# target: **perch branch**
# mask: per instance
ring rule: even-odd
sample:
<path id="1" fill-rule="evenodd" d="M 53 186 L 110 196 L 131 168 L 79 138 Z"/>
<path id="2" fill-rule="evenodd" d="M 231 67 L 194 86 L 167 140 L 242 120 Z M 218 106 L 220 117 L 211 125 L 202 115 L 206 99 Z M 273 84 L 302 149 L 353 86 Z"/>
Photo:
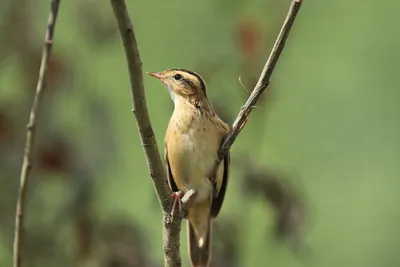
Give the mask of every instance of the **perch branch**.
<path id="1" fill-rule="evenodd" d="M 137 43 L 133 27 L 130 20 L 126 5 L 124 0 L 111 0 L 112 5 L 122 39 L 125 51 L 130 78 L 132 101 L 133 107 L 132 111 L 136 118 L 137 124 L 140 134 L 142 144 L 145 154 L 148 166 L 160 204 L 163 210 L 168 210 L 170 201 L 164 201 L 170 196 L 170 191 L 167 183 L 167 179 L 164 167 L 162 163 L 149 117 L 146 103 L 143 79 L 142 63 L 140 57 Z"/>
<path id="2" fill-rule="evenodd" d="M 124 0 L 110 0 L 119 29 L 120 34 L 123 42 L 128 68 L 130 79 L 133 108 L 133 112 L 135 116 L 139 130 L 142 144 L 145 154 L 149 170 L 156 193 L 163 212 L 164 256 L 165 266 L 172 267 L 181 267 L 181 260 L 179 248 L 180 244 L 179 239 L 182 216 L 175 216 L 172 222 L 169 214 L 172 208 L 171 191 L 168 186 L 165 169 L 162 163 L 149 117 L 146 105 L 143 77 L 142 64 L 134 31 Z M 234 124 L 232 129 L 222 144 L 218 157 L 218 164 L 227 152 L 244 126 L 253 107 L 260 95 L 268 85 L 271 76 L 277 61 L 283 49 L 287 37 L 301 4 L 301 0 L 293 0 L 289 12 L 270 56 L 263 70 L 260 78 L 257 84 L 245 105 L 242 108 Z M 183 197 L 183 214 L 185 214 L 190 203 L 196 193 L 192 189 Z"/>
<path id="3" fill-rule="evenodd" d="M 176 267 L 181 265 L 181 259 L 179 249 L 180 245 L 179 238 L 180 227 L 183 213 L 185 214 L 190 200 L 194 198 L 195 192 L 185 195 L 183 201 L 183 211 L 181 216 L 174 216 L 173 222 L 170 215 L 172 207 L 171 191 L 167 183 L 167 179 L 164 165 L 162 163 L 146 105 L 145 93 L 143 79 L 142 63 L 140 57 L 133 26 L 130 20 L 125 1 L 123 0 L 111 0 L 111 3 L 123 43 L 127 62 L 130 79 L 132 100 L 133 110 L 140 133 L 141 141 L 145 154 L 150 174 L 160 204 L 163 212 L 164 254 L 165 266 Z"/>
<path id="4" fill-rule="evenodd" d="M 21 253 L 23 240 L 23 235 L 24 211 L 26 203 L 26 194 L 28 185 L 28 181 L 31 167 L 31 162 L 32 148 L 35 135 L 36 119 L 37 114 L 41 101 L 42 95 L 45 85 L 45 80 L 49 58 L 52 46 L 54 33 L 54 29 L 59 8 L 60 0 L 51 0 L 50 11 L 48 19 L 47 31 L 46 31 L 39 74 L 36 90 L 34 97 L 29 119 L 27 126 L 26 140 L 22 168 L 20 178 L 20 183 L 17 201 L 15 220 L 15 229 L 13 255 L 14 260 L 13 267 L 20 267 L 22 259 Z"/>
<path id="5" fill-rule="evenodd" d="M 273 72 L 285 45 L 288 36 L 302 3 L 302 0 L 293 0 L 290 6 L 288 13 L 273 47 L 269 57 L 263 69 L 259 79 L 252 92 L 245 104 L 241 109 L 233 124 L 232 128 L 223 142 L 220 148 L 216 164 L 212 174 L 216 172 L 218 166 L 234 142 L 240 132 L 245 125 L 254 106 L 261 95 L 268 86 Z"/>

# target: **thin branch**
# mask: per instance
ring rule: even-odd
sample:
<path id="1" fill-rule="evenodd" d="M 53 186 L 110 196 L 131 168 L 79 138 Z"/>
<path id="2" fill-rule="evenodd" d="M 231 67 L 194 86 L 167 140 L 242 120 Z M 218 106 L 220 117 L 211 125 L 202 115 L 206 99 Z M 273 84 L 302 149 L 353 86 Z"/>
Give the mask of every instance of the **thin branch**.
<path id="1" fill-rule="evenodd" d="M 247 122 L 250 114 L 257 101 L 261 95 L 268 86 L 273 72 L 285 45 L 288 36 L 303 1 L 301 0 L 293 0 L 291 4 L 287 15 L 280 32 L 270 54 L 270 55 L 263 69 L 259 79 L 252 92 L 245 104 L 241 109 L 233 124 L 232 129 L 224 140 L 219 151 L 216 165 L 211 175 L 215 173 L 218 166 L 236 139 L 238 135 Z"/>
<path id="2" fill-rule="evenodd" d="M 125 1 L 123 0 L 110 0 L 112 5 L 122 39 L 127 61 L 130 79 L 133 109 L 139 131 L 149 170 L 156 193 L 163 212 L 164 254 L 165 266 L 176 267 L 181 265 L 181 259 L 179 249 L 180 245 L 179 238 L 180 228 L 182 216 L 174 216 L 173 222 L 170 215 L 172 207 L 171 191 L 167 183 L 167 179 L 164 165 L 162 163 L 147 109 L 144 89 L 142 65 L 133 26 L 130 20 Z M 183 201 L 183 215 L 188 205 Z M 190 198 L 193 198 L 195 192 L 192 193 Z"/>
<path id="3" fill-rule="evenodd" d="M 130 20 L 126 5 L 124 0 L 111 0 L 112 5 L 124 46 L 130 78 L 131 89 L 133 109 L 132 110 L 136 118 L 137 124 L 140 134 L 142 144 L 149 169 L 160 204 L 163 210 L 168 210 L 170 201 L 166 201 L 169 197 L 171 193 L 167 183 L 167 179 L 164 165 L 162 163 L 154 134 L 149 117 L 146 102 L 143 79 L 142 63 L 140 57 L 137 43 L 132 24 Z"/>
<path id="4" fill-rule="evenodd" d="M 21 251 L 23 240 L 23 227 L 24 211 L 26 203 L 26 194 L 28 185 L 28 181 L 31 168 L 31 162 L 32 148 L 35 135 L 36 119 L 37 114 L 41 101 L 42 95 L 45 85 L 45 79 L 47 72 L 47 68 L 53 41 L 54 29 L 59 8 L 60 0 L 51 0 L 50 11 L 48 19 L 47 31 L 46 31 L 43 50 L 37 85 L 30 114 L 29 121 L 27 125 L 26 141 L 20 180 L 20 185 L 18 194 L 16 211 L 15 222 L 14 251 L 13 255 L 14 261 L 13 267 L 20 267 L 22 260 Z"/>
<path id="5" fill-rule="evenodd" d="M 170 212 L 164 212 L 163 242 L 164 250 L 164 258 L 165 266 L 172 267 L 178 267 L 182 266 L 180 252 L 180 238 L 181 222 L 183 217 L 187 215 L 187 210 L 195 196 L 196 192 L 194 190 L 190 190 L 182 197 L 182 212 L 181 216 L 174 216 L 174 220 L 171 225 L 170 215 L 171 207 L 168 211 Z M 175 217 L 179 217 L 176 220 Z"/>
<path id="6" fill-rule="evenodd" d="M 124 0 L 110 0 L 112 5 L 124 46 L 128 67 L 130 79 L 133 108 L 133 112 L 135 116 L 140 133 L 141 140 L 153 184 L 160 204 L 162 208 L 163 214 L 164 254 L 165 266 L 172 267 L 181 267 L 181 263 L 180 250 L 179 252 L 180 243 L 179 239 L 182 216 L 175 216 L 173 221 L 171 221 L 170 213 L 172 206 L 171 191 L 168 186 L 165 169 L 162 163 L 149 117 L 146 104 L 143 77 L 142 64 L 134 31 Z M 218 157 L 220 162 L 235 140 L 240 131 L 244 126 L 253 107 L 257 101 L 260 95 L 268 85 L 271 76 L 277 61 L 283 49 L 287 37 L 301 4 L 302 0 L 293 0 L 287 17 L 269 58 L 263 70 L 260 78 L 256 86 L 245 105 L 242 108 L 234 124 L 232 129 L 222 144 Z M 183 197 L 183 214 L 185 214 L 190 203 L 196 193 L 192 189 Z"/>

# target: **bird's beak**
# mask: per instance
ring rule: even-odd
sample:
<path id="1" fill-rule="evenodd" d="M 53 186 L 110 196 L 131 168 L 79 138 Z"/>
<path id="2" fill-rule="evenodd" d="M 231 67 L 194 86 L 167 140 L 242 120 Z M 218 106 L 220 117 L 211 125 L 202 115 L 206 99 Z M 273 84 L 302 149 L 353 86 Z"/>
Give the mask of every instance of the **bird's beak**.
<path id="1" fill-rule="evenodd" d="M 147 74 L 161 81 L 162 81 L 166 78 L 162 73 L 158 72 L 146 72 Z"/>

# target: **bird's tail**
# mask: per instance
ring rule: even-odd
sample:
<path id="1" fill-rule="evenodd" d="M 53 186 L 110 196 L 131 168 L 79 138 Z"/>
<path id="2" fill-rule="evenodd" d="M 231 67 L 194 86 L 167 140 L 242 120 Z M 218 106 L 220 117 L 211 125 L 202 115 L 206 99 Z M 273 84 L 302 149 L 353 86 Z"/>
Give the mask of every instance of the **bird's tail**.
<path id="1" fill-rule="evenodd" d="M 197 222 L 202 225 L 194 225 L 195 222 L 188 220 L 187 223 L 188 240 L 189 256 L 193 267 L 208 267 L 210 263 L 211 257 L 211 245 L 212 241 L 211 234 L 212 229 L 211 228 L 211 219 L 208 215 L 207 219 L 202 222 Z"/>

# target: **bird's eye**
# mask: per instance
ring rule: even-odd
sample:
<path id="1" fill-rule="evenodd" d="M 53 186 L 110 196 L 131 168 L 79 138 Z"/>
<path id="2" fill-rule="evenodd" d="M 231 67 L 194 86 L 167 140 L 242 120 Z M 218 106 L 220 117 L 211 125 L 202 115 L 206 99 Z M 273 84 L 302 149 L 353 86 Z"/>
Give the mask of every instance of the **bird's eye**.
<path id="1" fill-rule="evenodd" d="M 176 74 L 172 77 L 176 80 L 181 80 L 182 79 L 182 75 L 178 74 Z"/>

